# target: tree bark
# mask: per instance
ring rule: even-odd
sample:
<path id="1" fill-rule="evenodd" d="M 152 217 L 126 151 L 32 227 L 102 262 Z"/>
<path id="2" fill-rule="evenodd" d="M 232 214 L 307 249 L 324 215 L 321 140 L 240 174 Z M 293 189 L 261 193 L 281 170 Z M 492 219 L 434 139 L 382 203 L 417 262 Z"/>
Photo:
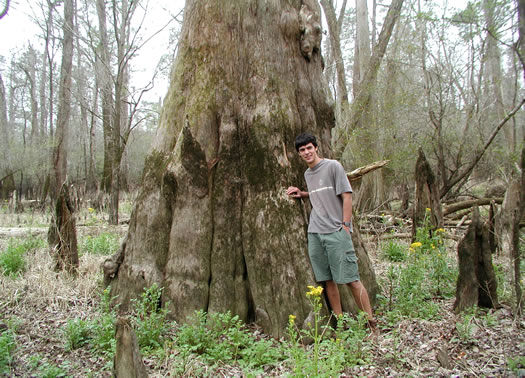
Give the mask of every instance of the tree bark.
<path id="1" fill-rule="evenodd" d="M 516 300 L 516 306 L 521 314 L 523 309 L 521 279 L 521 256 L 519 236 L 519 227 L 514 226 L 514 231 L 518 234 L 514 234 L 512 256 L 514 264 L 514 289 Z M 518 0 L 518 13 L 519 35 L 519 46 L 518 44 L 520 60 L 522 64 L 523 76 L 525 80 L 525 0 Z M 521 150 L 521 180 L 520 197 L 519 210 L 520 214 L 518 218 L 522 219 L 525 214 L 525 133 L 523 133 L 523 138 Z M 519 225 L 519 219 L 514 221 Z"/>
<path id="2" fill-rule="evenodd" d="M 115 351 L 113 371 L 114 377 L 121 378 L 143 378 L 148 377 L 147 371 L 142 358 L 135 333 L 129 321 L 129 320 L 120 317 L 116 320 L 115 329 L 116 351 Z"/>
<path id="3" fill-rule="evenodd" d="M 60 272 L 64 270 L 75 275 L 79 266 L 78 248 L 76 232 L 76 224 L 74 216 L 74 207 L 70 199 L 68 187 L 64 183 L 59 191 L 55 206 L 55 210 L 51 224 L 48 233 L 48 242 L 55 264 L 55 270 Z"/>
<path id="4" fill-rule="evenodd" d="M 430 165 L 426 158 L 422 149 L 420 147 L 418 161 L 417 159 L 415 170 L 416 184 L 415 201 L 412 226 L 413 240 L 415 237 L 417 228 L 421 226 L 423 222 L 426 213 L 426 209 L 430 208 L 430 218 L 432 227 L 436 229 L 443 226 L 443 217 L 439 195 L 439 191 L 437 181 Z"/>
<path id="5" fill-rule="evenodd" d="M 172 71 L 170 88 L 165 100 L 156 137 L 145 165 L 142 187 L 132 214 L 126 243 L 120 258 L 114 260 L 112 293 L 119 296 L 123 308 L 146 287 L 156 282 L 164 288 L 162 302 L 170 301 L 171 315 L 182 322 L 198 308 L 212 313 L 230 311 L 246 321 L 256 321 L 268 333 L 278 337 L 284 334 L 289 314 L 297 315 L 299 325 L 312 310 L 305 295 L 308 285 L 315 284 L 307 253 L 306 222 L 302 205 L 286 196 L 284 189 L 293 183 L 303 183 L 304 164 L 295 152 L 293 141 L 296 135 L 307 130 L 318 135 L 323 156 L 330 157 L 330 131 L 334 124 L 334 115 L 322 70 L 320 50 L 320 8 L 315 1 L 298 0 L 282 3 L 265 3 L 255 0 L 233 1 L 187 0 L 177 58 Z"/>
<path id="6" fill-rule="evenodd" d="M 497 294 L 497 282 L 492 263 L 492 255 L 493 251 L 490 248 L 489 233 L 487 225 L 481 223 L 479 211 L 476 207 L 473 211 L 472 222 L 467 231 L 465 236 L 458 245 L 458 258 L 459 272 L 456 291 L 456 300 L 454 304 L 454 312 L 460 312 L 475 305 L 490 308 L 495 308 L 499 306 Z"/>

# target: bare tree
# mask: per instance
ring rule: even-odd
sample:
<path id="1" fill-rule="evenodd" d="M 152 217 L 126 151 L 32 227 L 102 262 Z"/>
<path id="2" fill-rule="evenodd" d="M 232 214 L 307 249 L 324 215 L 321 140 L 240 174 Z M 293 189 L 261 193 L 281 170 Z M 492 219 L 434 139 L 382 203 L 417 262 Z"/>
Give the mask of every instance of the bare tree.
<path id="1" fill-rule="evenodd" d="M 10 147 L 10 135 L 8 125 L 6 93 L 1 72 L 0 75 L 0 148 L 2 151 L 0 166 L 0 199 L 8 199 L 9 195 L 14 189 L 14 185 L 13 172 L 10 161 L 11 160 Z"/>
<path id="2" fill-rule="evenodd" d="M 70 118 L 71 100 L 73 48 L 74 43 L 73 36 L 74 27 L 73 23 L 74 15 L 74 0 L 64 0 L 63 45 L 60 74 L 59 98 L 56 133 L 53 150 L 53 166 L 55 186 L 59 190 L 56 202 L 55 213 L 48 234 L 48 241 L 56 263 L 56 269 L 74 272 L 78 267 L 78 254 L 75 223 L 72 204 L 69 198 L 67 183 L 67 143 Z"/>
<path id="3" fill-rule="evenodd" d="M 113 93 L 109 44 L 106 14 L 107 13 L 105 1 L 101 0 L 96 0 L 96 6 L 99 23 L 100 45 L 100 49 L 98 53 L 97 72 L 101 86 L 102 121 L 103 125 L 104 155 L 102 186 L 105 191 L 109 191 L 111 184 L 111 175 L 112 169 L 111 165 L 112 159 L 110 158 L 111 154 L 111 121 L 112 115 Z"/>

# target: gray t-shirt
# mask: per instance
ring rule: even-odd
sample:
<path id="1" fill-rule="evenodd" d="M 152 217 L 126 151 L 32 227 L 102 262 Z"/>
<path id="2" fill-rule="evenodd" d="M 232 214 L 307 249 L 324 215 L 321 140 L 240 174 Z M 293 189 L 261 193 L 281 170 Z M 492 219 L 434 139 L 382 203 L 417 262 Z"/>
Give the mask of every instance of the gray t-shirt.
<path id="1" fill-rule="evenodd" d="M 324 234 L 336 232 L 341 229 L 343 218 L 343 202 L 340 195 L 345 192 L 353 192 L 343 167 L 338 161 L 329 159 L 322 159 L 315 167 L 306 169 L 304 176 L 308 187 L 309 197 L 312 207 L 308 229 L 308 233 L 317 233 Z"/>

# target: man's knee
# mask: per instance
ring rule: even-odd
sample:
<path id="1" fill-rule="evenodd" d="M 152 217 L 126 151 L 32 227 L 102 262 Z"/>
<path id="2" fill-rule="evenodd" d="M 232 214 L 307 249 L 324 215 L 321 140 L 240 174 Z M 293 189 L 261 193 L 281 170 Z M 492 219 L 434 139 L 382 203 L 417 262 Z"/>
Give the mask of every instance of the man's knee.
<path id="1" fill-rule="evenodd" d="M 355 280 L 357 281 L 353 281 L 347 284 L 352 288 L 361 288 L 363 286 L 360 280 Z"/>

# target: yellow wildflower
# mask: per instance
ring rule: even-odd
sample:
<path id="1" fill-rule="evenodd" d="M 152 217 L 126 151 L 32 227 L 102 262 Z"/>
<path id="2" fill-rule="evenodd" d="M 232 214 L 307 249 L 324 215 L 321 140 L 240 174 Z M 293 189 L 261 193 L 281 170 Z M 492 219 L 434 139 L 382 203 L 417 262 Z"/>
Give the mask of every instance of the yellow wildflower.
<path id="1" fill-rule="evenodd" d="M 436 233 L 443 233 L 446 231 L 442 228 L 438 228 L 436 231 Z"/>
<path id="2" fill-rule="evenodd" d="M 427 211 L 425 212 L 431 212 L 431 209 L 429 208 L 424 209 Z"/>
<path id="3" fill-rule="evenodd" d="M 323 291 L 323 287 L 320 286 L 316 287 L 310 285 L 309 284 L 308 289 L 311 289 L 305 294 L 309 297 L 320 297 Z"/>
<path id="4" fill-rule="evenodd" d="M 411 244 L 410 247 L 411 248 L 415 249 L 422 246 L 422 243 L 420 242 L 415 242 Z"/>
<path id="5" fill-rule="evenodd" d="M 89 209 L 88 207 L 88 212 L 93 213 L 94 211 L 94 209 L 90 207 Z"/>
<path id="6" fill-rule="evenodd" d="M 436 248 L 434 244 L 431 244 L 431 249 L 435 249 Z"/>
<path id="7" fill-rule="evenodd" d="M 289 317 L 289 324 L 293 325 L 295 322 L 296 316 L 292 314 L 290 314 Z"/>
<path id="8" fill-rule="evenodd" d="M 414 253 L 415 251 L 415 249 L 411 247 L 410 246 L 409 251 L 410 253 Z"/>

